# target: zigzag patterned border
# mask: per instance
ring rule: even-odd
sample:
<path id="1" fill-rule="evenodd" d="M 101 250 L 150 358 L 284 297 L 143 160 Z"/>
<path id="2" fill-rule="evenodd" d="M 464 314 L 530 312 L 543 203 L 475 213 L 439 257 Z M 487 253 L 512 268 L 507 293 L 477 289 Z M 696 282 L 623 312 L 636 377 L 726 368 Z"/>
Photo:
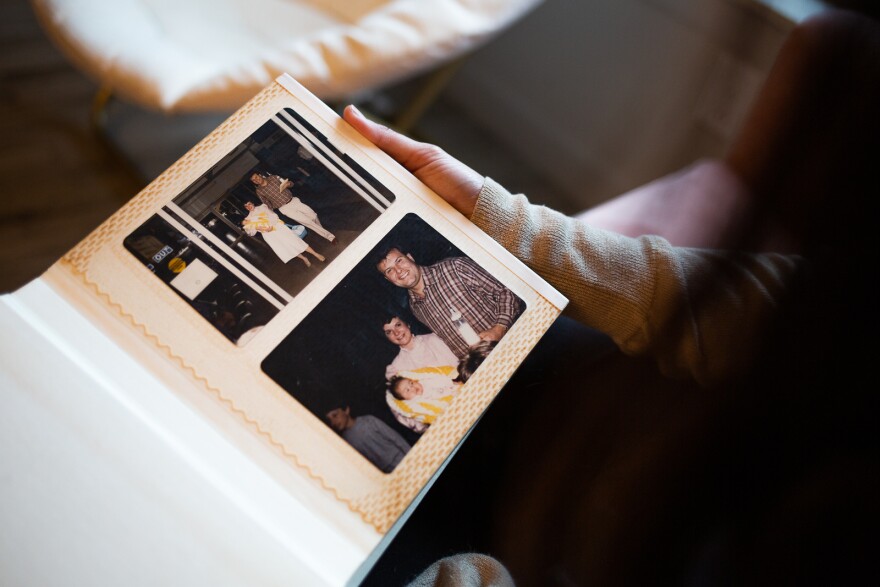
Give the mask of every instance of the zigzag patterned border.
<path id="1" fill-rule="evenodd" d="M 182 358 L 176 354 L 143 324 L 137 321 L 132 314 L 127 312 L 93 281 L 89 280 L 85 273 L 78 271 L 73 264 L 62 259 L 61 264 L 65 266 L 89 289 L 124 321 L 136 329 L 159 350 L 182 369 L 187 372 L 221 403 L 238 416 L 251 428 L 297 467 L 303 470 L 324 489 L 331 492 L 337 500 L 346 504 L 351 511 L 358 514 L 367 523 L 373 526 L 378 532 L 383 532 L 381 526 L 364 511 L 355 506 L 353 502 L 340 495 L 337 489 L 328 483 L 323 477 L 316 473 L 307 465 L 301 462 L 296 455 L 288 450 L 267 431 L 262 428 L 258 421 L 250 417 L 229 398 L 225 397 L 219 389 L 211 385 L 208 380 Z"/>

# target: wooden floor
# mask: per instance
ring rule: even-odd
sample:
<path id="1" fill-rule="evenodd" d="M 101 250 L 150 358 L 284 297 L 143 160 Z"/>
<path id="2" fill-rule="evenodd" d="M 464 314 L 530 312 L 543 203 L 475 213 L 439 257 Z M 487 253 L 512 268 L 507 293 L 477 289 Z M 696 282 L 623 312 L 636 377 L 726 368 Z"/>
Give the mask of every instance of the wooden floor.
<path id="1" fill-rule="evenodd" d="M 12 291 L 36 277 L 165 169 L 219 124 L 230 113 L 222 113 L 173 119 L 117 103 L 110 111 L 111 130 L 137 164 L 138 180 L 97 141 L 89 125 L 89 109 L 98 86 L 75 69 L 51 44 L 37 22 L 26 0 L 0 0 L 0 193 L 3 203 L 0 209 L 0 292 Z M 441 99 L 419 124 L 418 131 L 475 168 L 517 190 L 540 195 L 536 200 L 572 212 L 577 207 L 556 196 L 553 187 L 535 175 L 469 121 L 462 119 Z"/>

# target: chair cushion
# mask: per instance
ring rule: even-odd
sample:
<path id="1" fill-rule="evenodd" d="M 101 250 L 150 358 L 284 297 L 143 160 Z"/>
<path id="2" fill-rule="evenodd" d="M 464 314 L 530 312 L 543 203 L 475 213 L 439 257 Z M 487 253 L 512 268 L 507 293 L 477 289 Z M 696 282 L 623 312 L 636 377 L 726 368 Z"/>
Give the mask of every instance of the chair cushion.
<path id="1" fill-rule="evenodd" d="M 98 82 L 112 87 L 120 96 L 148 108 L 166 111 L 217 111 L 235 109 L 281 74 L 286 72 L 323 99 L 339 99 L 403 79 L 458 56 L 492 37 L 541 1 L 537 0 L 245 0 L 30 0 L 47 34 L 79 68 Z"/>

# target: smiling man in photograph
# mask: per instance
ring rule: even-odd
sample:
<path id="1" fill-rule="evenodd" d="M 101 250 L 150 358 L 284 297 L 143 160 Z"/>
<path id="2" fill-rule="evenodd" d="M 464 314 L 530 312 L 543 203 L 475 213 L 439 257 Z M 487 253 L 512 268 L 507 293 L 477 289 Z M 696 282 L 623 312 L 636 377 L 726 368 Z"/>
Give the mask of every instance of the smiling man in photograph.
<path id="1" fill-rule="evenodd" d="M 470 347 L 481 341 L 498 341 L 504 336 L 523 309 L 523 302 L 508 289 L 472 260 L 466 257 L 450 257 L 428 266 L 419 265 L 412 255 L 395 245 L 385 248 L 378 257 L 377 269 L 389 282 L 408 291 L 410 309 L 415 317 L 439 336 L 459 360 L 467 356 Z M 470 341 L 466 339 L 467 334 L 456 321 L 460 314 L 479 339 Z"/>

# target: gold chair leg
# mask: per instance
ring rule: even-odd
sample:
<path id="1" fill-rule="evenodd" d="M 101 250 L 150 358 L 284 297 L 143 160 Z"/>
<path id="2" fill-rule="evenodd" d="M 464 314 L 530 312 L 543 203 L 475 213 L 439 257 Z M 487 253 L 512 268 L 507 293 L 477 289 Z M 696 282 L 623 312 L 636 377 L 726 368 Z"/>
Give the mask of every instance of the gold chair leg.
<path id="1" fill-rule="evenodd" d="M 107 106 L 111 100 L 113 96 L 112 90 L 109 86 L 103 85 L 97 91 L 92 101 L 89 118 L 90 128 L 95 135 L 106 135 Z"/>

